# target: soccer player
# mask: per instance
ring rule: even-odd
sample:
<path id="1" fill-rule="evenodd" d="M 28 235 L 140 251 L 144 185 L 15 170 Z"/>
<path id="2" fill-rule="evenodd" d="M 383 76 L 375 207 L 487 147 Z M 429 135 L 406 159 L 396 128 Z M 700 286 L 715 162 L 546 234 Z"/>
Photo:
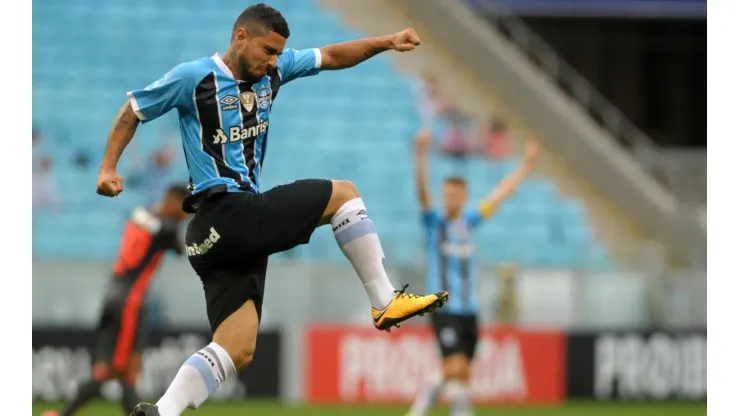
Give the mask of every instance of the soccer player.
<path id="1" fill-rule="evenodd" d="M 140 354 L 146 342 L 146 320 L 141 307 L 152 279 L 166 251 L 171 250 L 180 255 L 184 254 L 185 244 L 179 225 L 188 215 L 182 211 L 183 200 L 189 193 L 185 184 L 170 186 L 161 201 L 151 209 L 141 206 L 134 209 L 124 228 L 118 256 L 113 265 L 112 278 L 104 298 L 102 311 L 97 330 L 98 339 L 91 379 L 79 387 L 76 396 L 64 406 L 63 412 L 48 411 L 43 416 L 71 416 L 87 402 L 98 395 L 102 384 L 110 379 L 118 379 L 122 383 L 123 391 L 121 403 L 127 414 L 131 413 L 138 402 L 135 385 L 140 368 L 141 358 Z"/>
<path id="2" fill-rule="evenodd" d="M 532 140 L 526 144 L 524 161 L 517 170 L 507 176 L 475 207 L 467 207 L 467 187 L 464 178 L 454 176 L 446 179 L 442 186 L 443 207 L 441 211 L 434 208 L 427 183 L 426 154 L 430 139 L 429 130 L 424 130 L 417 135 L 416 168 L 416 179 L 423 222 L 427 235 L 428 253 L 427 280 L 429 290 L 450 291 L 450 301 L 445 310 L 435 313 L 431 318 L 442 357 L 442 377 L 438 377 L 430 386 L 417 397 L 408 416 L 425 416 L 430 407 L 434 405 L 443 387 L 447 387 L 452 399 L 451 414 L 455 416 L 472 416 L 472 408 L 467 391 L 471 362 L 474 356 L 478 335 L 477 313 L 480 307 L 476 298 L 477 284 L 474 271 L 472 242 L 469 238 L 473 230 L 485 219 L 490 217 L 496 210 L 517 188 L 531 170 L 539 153 L 539 145 Z"/>
<path id="3" fill-rule="evenodd" d="M 99 173 L 97 192 L 110 198 L 123 191 L 123 179 L 115 172 L 118 160 L 140 123 L 151 121 L 174 109 L 178 111 L 183 146 L 191 179 L 192 194 L 184 201 L 183 209 L 196 213 L 186 232 L 187 253 L 191 265 L 202 280 L 213 341 L 186 361 L 165 393 L 156 404 L 141 403 L 134 411 L 135 416 L 177 416 L 187 408 L 196 409 L 227 379 L 252 361 L 260 322 L 268 256 L 308 242 L 316 227 L 331 224 L 337 243 L 354 268 L 363 284 L 370 302 L 372 321 L 377 329 L 387 330 L 414 316 L 429 312 L 443 305 L 449 295 L 445 291 L 419 297 L 393 288 L 383 268 L 384 254 L 373 224 L 355 186 L 347 181 L 299 180 L 261 193 L 259 184 L 267 146 L 271 106 L 281 87 L 301 77 L 316 75 L 322 70 L 337 70 L 352 67 L 386 50 L 411 51 L 421 43 L 412 28 L 391 35 L 339 43 L 316 49 L 296 50 L 284 47 L 290 32 L 284 17 L 269 5 L 259 4 L 247 8 L 235 21 L 228 49 L 223 56 L 217 54 L 178 65 L 160 79 L 144 89 L 130 92 L 112 127 Z M 311 149 L 311 137 L 306 137 L 306 149 Z"/>

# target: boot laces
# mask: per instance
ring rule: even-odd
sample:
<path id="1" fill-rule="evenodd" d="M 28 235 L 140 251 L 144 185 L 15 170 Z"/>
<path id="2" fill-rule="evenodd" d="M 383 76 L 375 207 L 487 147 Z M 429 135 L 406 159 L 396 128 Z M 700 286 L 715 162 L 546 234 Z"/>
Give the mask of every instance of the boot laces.
<path id="1" fill-rule="evenodd" d="M 399 290 L 395 290 L 396 294 L 397 292 L 396 298 L 405 299 L 403 298 L 410 299 L 415 299 L 423 297 L 421 296 L 410 293 L 406 293 L 405 291 L 409 286 L 409 284 L 404 284 L 402 288 Z"/>

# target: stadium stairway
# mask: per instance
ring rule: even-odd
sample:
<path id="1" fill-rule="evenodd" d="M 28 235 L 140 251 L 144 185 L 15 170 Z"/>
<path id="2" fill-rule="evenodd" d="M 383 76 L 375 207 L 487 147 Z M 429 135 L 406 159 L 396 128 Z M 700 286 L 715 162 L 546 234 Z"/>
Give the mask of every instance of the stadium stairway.
<path id="1" fill-rule="evenodd" d="M 45 2 L 34 5 L 33 100 L 34 121 L 47 133 L 43 151 L 56 156 L 54 180 L 65 200 L 61 212 L 34 212 L 33 241 L 34 259 L 110 259 L 115 254 L 122 224 L 133 206 L 148 202 L 143 191 L 128 190 L 113 201 L 94 195 L 95 170 L 79 171 L 68 160 L 81 147 L 93 155 L 101 155 L 112 116 L 125 99 L 125 91 L 146 86 L 177 63 L 225 49 L 232 21 L 244 6 L 237 0 L 223 0 L 205 10 L 193 0 L 131 0 L 125 5 L 87 0 L 72 0 L 63 3 Z M 262 186 L 263 190 L 302 177 L 327 177 L 354 180 L 363 195 L 381 235 L 389 261 L 399 264 L 417 264 L 422 261 L 424 245 L 413 188 L 411 139 L 418 126 L 412 91 L 413 79 L 395 70 L 389 53 L 349 70 L 327 73 L 290 84 L 283 89 L 274 107 Z M 546 174 L 528 180 L 514 198 L 477 235 L 480 257 L 485 263 L 516 262 L 525 266 L 610 268 L 614 265 L 609 252 L 595 239 L 585 206 L 576 198 L 564 197 Z M 292 26 L 291 48 L 312 47 L 365 35 L 343 27 L 337 13 L 323 11 L 310 1 L 276 0 L 270 3 L 283 12 Z M 474 158 L 461 167 L 444 158 L 434 156 L 431 181 L 438 184 L 445 175 L 465 169 L 473 198 L 478 198 L 518 163 L 517 157 L 498 164 Z M 317 231 L 310 244 L 279 256 L 309 261 L 344 260 L 328 227 Z M 160 130 L 174 127 L 174 113 L 141 128 L 134 141 L 143 154 L 151 153 L 162 142 Z M 188 178 L 181 162 L 169 178 L 181 181 Z M 472 89 L 459 95 L 485 109 Z"/>

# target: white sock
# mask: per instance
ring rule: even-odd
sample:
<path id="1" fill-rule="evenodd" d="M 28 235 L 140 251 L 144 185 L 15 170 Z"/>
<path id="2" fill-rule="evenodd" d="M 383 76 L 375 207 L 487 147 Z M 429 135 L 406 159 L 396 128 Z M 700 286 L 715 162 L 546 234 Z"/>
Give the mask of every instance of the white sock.
<path id="1" fill-rule="evenodd" d="M 437 402 L 440 393 L 445 384 L 441 377 L 435 377 L 423 391 L 418 394 L 411 408 L 411 414 L 415 416 L 426 416 L 431 407 L 433 407 Z"/>
<path id="2" fill-rule="evenodd" d="M 384 254 L 373 223 L 366 214 L 366 208 L 361 198 L 356 198 L 345 203 L 334 215 L 331 220 L 331 225 L 339 247 L 351 263 L 363 283 L 371 304 L 375 309 L 384 309 L 391 301 L 395 295 L 394 289 L 387 276 L 383 264 Z"/>
<path id="3" fill-rule="evenodd" d="M 473 411 L 468 392 L 468 386 L 464 383 L 458 380 L 450 380 L 447 387 L 451 397 L 451 416 L 473 416 Z"/>
<path id="4" fill-rule="evenodd" d="M 216 343 L 213 342 L 194 354 L 184 363 L 165 393 L 156 404 L 161 416 L 178 416 L 188 408 L 194 409 L 201 405 L 229 376 L 236 373 L 235 367 L 228 353 Z"/>

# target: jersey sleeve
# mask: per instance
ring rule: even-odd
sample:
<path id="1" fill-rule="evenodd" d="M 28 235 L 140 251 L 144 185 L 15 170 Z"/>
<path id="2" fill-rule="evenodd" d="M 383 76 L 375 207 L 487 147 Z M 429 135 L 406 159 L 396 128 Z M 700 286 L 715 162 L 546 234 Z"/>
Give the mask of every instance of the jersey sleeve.
<path id="1" fill-rule="evenodd" d="M 175 108 L 190 108 L 192 104 L 192 96 L 195 88 L 196 74 L 191 63 L 184 63 L 175 67 L 159 79 L 143 89 L 128 92 L 128 96 L 135 114 L 144 123 L 157 119 Z"/>
<path id="2" fill-rule="evenodd" d="M 281 83 L 285 84 L 297 78 L 315 75 L 319 73 L 321 66 L 321 51 L 317 48 L 296 50 L 294 49 L 286 48 L 278 58 L 278 71 L 281 78 Z"/>
<path id="3" fill-rule="evenodd" d="M 434 226 L 438 222 L 439 218 L 437 211 L 433 207 L 422 211 L 422 223 L 426 228 L 430 228 Z"/>
<path id="4" fill-rule="evenodd" d="M 467 221 L 471 227 L 475 227 L 479 225 L 483 218 L 483 216 L 480 207 L 469 207 L 465 210 L 464 214 Z"/>

